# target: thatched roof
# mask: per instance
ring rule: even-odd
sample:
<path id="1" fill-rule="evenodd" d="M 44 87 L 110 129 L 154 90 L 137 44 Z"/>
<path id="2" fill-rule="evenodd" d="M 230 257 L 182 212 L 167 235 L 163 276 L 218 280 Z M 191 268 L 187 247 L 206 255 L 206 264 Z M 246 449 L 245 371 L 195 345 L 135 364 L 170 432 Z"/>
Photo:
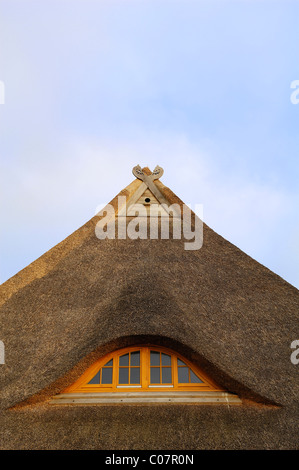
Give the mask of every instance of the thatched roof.
<path id="1" fill-rule="evenodd" d="M 129 448 L 129 441 L 136 448 L 295 448 L 298 444 L 299 368 L 290 361 L 290 344 L 298 335 L 299 291 L 216 233 L 204 223 L 203 247 L 199 250 L 185 251 L 182 240 L 100 240 L 95 236 L 96 216 L 58 245 L 0 286 L 1 339 L 5 344 L 6 362 L 1 366 L 1 429 L 5 429 L 2 441 L 3 448 Z M 238 408 L 168 405 L 136 408 L 123 406 L 58 407 L 48 404 L 48 400 L 74 382 L 97 358 L 117 348 L 148 341 L 173 348 L 194 362 L 226 389 L 243 398 L 243 405 Z M 184 203 L 158 180 L 154 183 L 169 203 Z M 119 194 L 129 198 L 142 183 L 135 180 Z M 180 429 L 180 441 L 177 433 L 169 432 L 174 426 Z M 76 433 L 71 432 L 76 422 Z M 116 206 L 117 197 L 111 202 Z"/>

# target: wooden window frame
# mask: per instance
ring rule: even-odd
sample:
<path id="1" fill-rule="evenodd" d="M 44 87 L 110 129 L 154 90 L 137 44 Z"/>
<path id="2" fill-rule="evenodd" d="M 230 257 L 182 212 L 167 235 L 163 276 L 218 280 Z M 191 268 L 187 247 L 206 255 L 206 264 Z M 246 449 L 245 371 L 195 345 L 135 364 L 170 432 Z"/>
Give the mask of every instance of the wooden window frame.
<path id="1" fill-rule="evenodd" d="M 110 392 L 114 393 L 129 392 L 161 392 L 200 391 L 204 392 L 217 391 L 225 391 L 220 387 L 202 371 L 188 360 L 176 352 L 167 348 L 154 345 L 137 345 L 129 347 L 118 349 L 98 360 L 91 366 L 84 373 L 76 382 L 66 389 L 63 393 L 77 393 L 90 394 Z M 171 358 L 172 384 L 150 384 L 150 351 L 168 354 Z M 140 384 L 118 384 L 119 358 L 124 355 L 136 351 L 140 351 Z M 112 384 L 90 384 L 88 383 L 96 374 L 110 359 L 113 359 L 113 363 Z M 177 359 L 179 359 L 202 380 L 202 383 L 178 383 L 178 368 Z M 160 353 L 160 371 L 162 368 Z"/>

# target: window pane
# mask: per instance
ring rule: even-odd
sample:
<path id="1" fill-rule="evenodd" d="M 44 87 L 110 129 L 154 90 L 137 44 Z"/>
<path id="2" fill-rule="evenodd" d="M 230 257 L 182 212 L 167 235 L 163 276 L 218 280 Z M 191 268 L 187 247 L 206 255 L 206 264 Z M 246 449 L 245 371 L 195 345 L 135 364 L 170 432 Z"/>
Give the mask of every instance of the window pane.
<path id="1" fill-rule="evenodd" d="M 140 364 L 140 352 L 138 351 L 134 352 L 132 352 L 131 355 L 131 366 L 139 366 Z"/>
<path id="2" fill-rule="evenodd" d="M 130 384 L 139 384 L 140 382 L 140 368 L 138 367 L 134 367 L 130 369 Z"/>
<path id="3" fill-rule="evenodd" d="M 159 366 L 160 364 L 160 354 L 159 352 L 151 351 L 150 354 L 150 365 L 155 366 Z"/>
<path id="4" fill-rule="evenodd" d="M 166 366 L 170 366 L 171 364 L 171 356 L 170 356 L 166 354 L 162 353 L 161 356 L 162 361 L 162 365 Z"/>
<path id="5" fill-rule="evenodd" d="M 190 368 L 190 382 L 193 383 L 203 383 L 202 380 L 198 379 L 200 378 L 198 377 L 197 376 Z"/>
<path id="6" fill-rule="evenodd" d="M 90 384 L 100 384 L 100 371 L 87 383 Z"/>
<path id="7" fill-rule="evenodd" d="M 151 367 L 150 376 L 150 381 L 152 384 L 155 383 L 160 383 L 160 368 Z"/>
<path id="8" fill-rule="evenodd" d="M 107 362 L 104 366 L 105 367 L 110 367 L 108 366 L 112 367 L 113 363 L 113 359 L 111 359 L 111 360 Z"/>
<path id="9" fill-rule="evenodd" d="M 171 367 L 162 367 L 162 383 L 171 383 L 172 381 L 171 371 Z"/>
<path id="10" fill-rule="evenodd" d="M 126 354 L 122 356 L 119 359 L 119 365 L 122 366 L 128 366 L 129 364 L 129 354 Z"/>
<path id="11" fill-rule="evenodd" d="M 102 384 L 112 384 L 112 367 L 108 367 L 110 368 L 103 368 L 102 371 Z"/>
<path id="12" fill-rule="evenodd" d="M 179 359 L 177 359 L 178 365 L 182 366 L 186 366 L 186 364 L 182 361 Z"/>
<path id="13" fill-rule="evenodd" d="M 188 367 L 178 367 L 178 382 L 181 383 L 189 383 L 189 378 L 188 369 L 189 371 Z"/>
<path id="14" fill-rule="evenodd" d="M 128 384 L 129 382 L 129 369 L 127 368 L 120 368 L 119 371 L 119 384 Z"/>

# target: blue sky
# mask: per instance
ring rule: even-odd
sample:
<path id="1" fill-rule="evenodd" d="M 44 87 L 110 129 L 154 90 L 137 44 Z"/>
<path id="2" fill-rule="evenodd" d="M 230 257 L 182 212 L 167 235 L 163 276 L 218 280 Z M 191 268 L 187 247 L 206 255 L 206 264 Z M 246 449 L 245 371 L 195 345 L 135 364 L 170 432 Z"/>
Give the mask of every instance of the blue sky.
<path id="1" fill-rule="evenodd" d="M 5 104 L 0 105 L 0 196 L 1 200 L 0 283 L 9 278 L 67 236 L 93 216 L 98 205 L 108 202 L 133 179 L 131 169 L 136 164 L 153 168 L 158 164 L 164 168 L 163 182 L 188 204 L 203 204 L 205 222 L 217 232 L 295 286 L 299 288 L 299 190 L 298 186 L 299 168 L 299 106 L 291 103 L 291 82 L 299 79 L 298 47 L 299 1 L 243 0 L 180 0 L 122 1 L 106 0 L 42 0 L 0 0 L 0 80 L 5 84 Z"/>

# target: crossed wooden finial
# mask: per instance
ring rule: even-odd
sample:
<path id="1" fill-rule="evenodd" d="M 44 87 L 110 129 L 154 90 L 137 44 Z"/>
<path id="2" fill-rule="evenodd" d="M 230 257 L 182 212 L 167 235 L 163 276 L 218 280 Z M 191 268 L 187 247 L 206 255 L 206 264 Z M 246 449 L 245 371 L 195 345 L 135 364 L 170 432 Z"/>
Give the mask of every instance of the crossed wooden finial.
<path id="1" fill-rule="evenodd" d="M 151 180 L 152 181 L 161 178 L 164 172 L 163 168 L 162 168 L 157 165 L 151 175 L 147 175 L 145 174 L 140 166 L 141 165 L 138 165 L 134 167 L 132 171 L 134 176 L 139 179 L 146 182 L 147 180 Z"/>
<path id="2" fill-rule="evenodd" d="M 169 213 L 169 202 L 160 191 L 154 182 L 156 180 L 162 177 L 164 171 L 162 167 L 156 166 L 154 170 L 150 175 L 146 175 L 143 171 L 139 164 L 132 169 L 133 174 L 136 178 L 141 180 L 142 182 L 138 189 L 134 193 L 131 197 L 128 202 L 128 207 L 134 206 L 140 198 L 144 193 L 147 188 L 149 189 L 156 198 L 158 202 L 162 205 L 166 212 Z M 171 209 L 171 217 L 181 218 L 181 213 L 173 205 Z M 126 215 L 125 209 L 119 210 L 118 216 Z"/>
<path id="3" fill-rule="evenodd" d="M 151 191 L 159 201 L 165 203 L 166 201 L 165 199 L 160 192 L 157 187 L 153 182 L 153 181 L 158 179 L 162 176 L 164 172 L 163 168 L 156 166 L 154 170 L 151 175 L 146 175 L 143 171 L 139 164 L 138 165 L 134 167 L 132 171 L 134 176 L 139 179 L 143 181 L 143 182 Z"/>

